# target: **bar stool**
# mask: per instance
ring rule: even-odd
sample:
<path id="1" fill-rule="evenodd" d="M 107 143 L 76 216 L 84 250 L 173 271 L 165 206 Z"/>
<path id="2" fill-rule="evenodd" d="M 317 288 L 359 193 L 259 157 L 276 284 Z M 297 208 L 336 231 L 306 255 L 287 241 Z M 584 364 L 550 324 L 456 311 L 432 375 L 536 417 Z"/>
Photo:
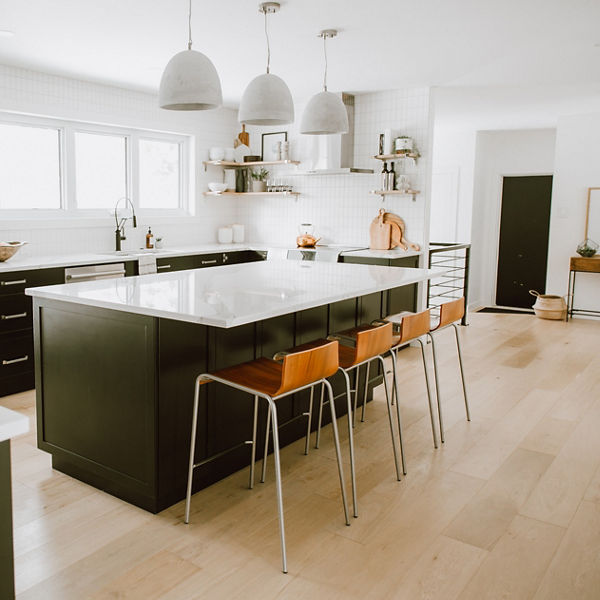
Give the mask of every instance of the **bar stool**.
<path id="1" fill-rule="evenodd" d="M 363 365 L 368 365 L 373 361 L 378 360 L 382 366 L 384 374 L 383 378 L 388 412 L 388 419 L 390 428 L 397 481 L 401 480 L 399 460 L 400 453 L 404 470 L 404 458 L 401 429 L 400 413 L 397 411 L 398 436 L 400 441 L 400 452 L 397 448 L 392 416 L 391 399 L 385 374 L 385 364 L 384 357 L 390 350 L 393 344 L 392 323 L 377 326 L 363 325 L 331 335 L 327 338 L 339 341 L 339 370 L 343 375 L 345 379 L 348 408 L 348 420 L 351 472 L 354 516 L 358 516 L 354 450 L 352 425 L 353 415 L 357 409 L 352 410 L 350 377 L 349 373 Z M 317 431 L 317 449 L 319 444 L 324 396 L 322 390 Z M 394 385 L 397 385 L 396 366 L 393 360 Z M 358 370 L 357 379 L 354 392 L 356 397 L 358 393 Z"/>
<path id="2" fill-rule="evenodd" d="M 305 350 L 287 354 L 283 358 L 282 362 L 263 358 L 219 370 L 213 373 L 203 373 L 196 378 L 193 414 L 185 514 L 185 523 L 189 523 L 193 470 L 205 462 L 194 463 L 200 385 L 205 383 L 216 382 L 254 395 L 254 413 L 251 448 L 251 459 L 249 487 L 253 488 L 258 405 L 258 398 L 264 398 L 269 404 L 268 414 L 272 423 L 277 501 L 283 573 L 287 573 L 287 566 L 280 461 L 276 400 L 321 383 L 328 389 L 335 447 L 342 499 L 346 524 L 349 525 L 348 510 L 336 417 L 332 388 L 327 378 L 335 374 L 338 368 L 338 343 L 325 341 L 324 344 Z"/>
<path id="3" fill-rule="evenodd" d="M 440 313 L 439 322 L 433 327 L 431 327 L 428 334 L 432 344 L 432 350 L 438 409 L 440 436 L 442 443 L 444 442 L 444 434 L 440 392 L 438 368 L 438 364 L 435 343 L 433 334 L 441 331 L 451 326 L 454 328 L 463 393 L 467 420 L 470 421 L 470 413 L 466 389 L 461 349 L 456 322 L 463 318 L 465 310 L 465 297 L 457 299 L 440 305 Z"/>
<path id="4" fill-rule="evenodd" d="M 386 317 L 382 322 L 392 322 L 395 335 L 393 339 L 394 346 L 390 349 L 395 363 L 397 360 L 398 351 L 412 342 L 417 341 L 420 345 L 422 361 L 424 371 L 431 425 L 434 447 L 438 447 L 430 382 L 428 370 L 425 355 L 425 349 L 422 337 L 429 335 L 430 331 L 431 315 L 430 308 L 418 313 L 412 313 L 408 312 Z M 392 403 L 394 403 L 394 397 L 397 393 L 397 388 L 395 385 L 392 391 Z M 397 410 L 399 409 L 398 402 L 398 398 L 396 398 Z"/>

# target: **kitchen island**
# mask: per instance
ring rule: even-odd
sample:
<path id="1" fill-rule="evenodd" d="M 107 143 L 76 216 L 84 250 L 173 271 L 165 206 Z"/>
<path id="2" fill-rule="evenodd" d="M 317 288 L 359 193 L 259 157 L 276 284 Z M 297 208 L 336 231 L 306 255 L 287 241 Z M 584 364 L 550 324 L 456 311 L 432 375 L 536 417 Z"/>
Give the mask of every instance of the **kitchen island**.
<path id="1" fill-rule="evenodd" d="M 38 447 L 52 454 L 53 467 L 154 513 L 180 501 L 185 494 L 194 379 L 200 373 L 222 368 L 282 350 L 388 314 L 389 291 L 430 279 L 435 273 L 424 269 L 390 268 L 381 266 L 272 260 L 245 264 L 28 289 L 26 293 L 34 298 L 34 324 Z M 202 387 L 196 459 L 207 461 L 195 472 L 194 491 L 203 488 L 248 464 L 253 401 L 241 392 L 213 384 Z M 306 430 L 307 391 L 278 401 L 282 446 L 300 438 Z M 333 379 L 339 412 L 344 413 L 343 385 Z M 258 448 L 263 441 L 267 407 L 260 407 Z M 381 376 L 373 369 L 370 386 L 378 384 Z"/>

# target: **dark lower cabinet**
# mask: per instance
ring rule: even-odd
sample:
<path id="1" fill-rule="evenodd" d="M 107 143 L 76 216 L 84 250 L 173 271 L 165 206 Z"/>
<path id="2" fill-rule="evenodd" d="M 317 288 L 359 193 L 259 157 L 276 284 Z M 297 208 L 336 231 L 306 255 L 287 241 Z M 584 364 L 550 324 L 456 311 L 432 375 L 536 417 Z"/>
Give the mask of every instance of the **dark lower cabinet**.
<path id="1" fill-rule="evenodd" d="M 13 536 L 12 515 L 12 497 L 10 451 L 10 440 L 0 441 L 0 597 L 4 600 L 13 600 L 15 596 L 14 579 Z"/>
<path id="2" fill-rule="evenodd" d="M 53 467 L 147 510 L 155 513 L 185 498 L 195 379 L 199 374 L 265 356 L 355 325 L 359 320 L 381 318 L 382 296 L 381 292 L 229 329 L 212 327 L 42 299 L 34 300 L 35 349 L 38 447 L 52 454 Z M 207 461 L 194 472 L 194 491 L 201 489 L 249 464 L 253 397 L 213 382 L 201 386 L 198 424 L 196 461 Z M 287 444 L 305 435 L 309 392 L 305 392 L 277 400 L 281 444 Z M 343 376 L 332 379 L 339 415 L 346 413 L 345 386 Z M 257 456 L 262 456 L 267 408 L 264 399 L 259 404 Z M 317 388 L 311 427 L 316 428 L 320 392 Z M 369 391 L 382 380 L 375 369 L 371 370 Z M 328 411 L 324 410 L 324 423 L 329 421 Z"/>

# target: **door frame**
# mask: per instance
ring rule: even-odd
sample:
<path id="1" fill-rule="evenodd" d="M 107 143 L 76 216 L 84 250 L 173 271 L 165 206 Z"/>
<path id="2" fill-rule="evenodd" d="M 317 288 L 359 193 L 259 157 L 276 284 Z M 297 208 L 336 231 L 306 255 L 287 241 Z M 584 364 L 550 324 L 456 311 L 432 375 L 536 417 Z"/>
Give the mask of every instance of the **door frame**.
<path id="1" fill-rule="evenodd" d="M 504 173 L 500 173 L 496 175 L 495 191 L 494 213 L 490 219 L 492 226 L 490 233 L 493 241 L 492 249 L 489 253 L 488 260 L 488 273 L 490 273 L 492 278 L 488 287 L 488 292 L 489 306 L 496 306 L 497 283 L 499 252 L 501 216 L 503 185 L 503 181 L 505 177 L 517 177 L 554 176 L 554 172 L 520 172 L 516 173 L 512 172 Z"/>

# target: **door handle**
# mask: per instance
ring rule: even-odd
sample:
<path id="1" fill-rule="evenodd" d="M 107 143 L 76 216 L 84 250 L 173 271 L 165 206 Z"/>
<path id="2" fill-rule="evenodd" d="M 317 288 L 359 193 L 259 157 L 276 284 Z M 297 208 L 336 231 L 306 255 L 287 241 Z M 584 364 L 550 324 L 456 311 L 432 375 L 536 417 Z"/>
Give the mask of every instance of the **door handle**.
<path id="1" fill-rule="evenodd" d="M 168 269 L 172 268 L 170 264 L 166 264 L 168 265 L 163 265 L 157 266 L 157 270 Z"/>
<path id="2" fill-rule="evenodd" d="M 9 286 L 22 284 L 26 284 L 28 280 L 24 279 L 7 281 L 2 281 L 1 280 L 0 285 L 5 286 Z"/>

